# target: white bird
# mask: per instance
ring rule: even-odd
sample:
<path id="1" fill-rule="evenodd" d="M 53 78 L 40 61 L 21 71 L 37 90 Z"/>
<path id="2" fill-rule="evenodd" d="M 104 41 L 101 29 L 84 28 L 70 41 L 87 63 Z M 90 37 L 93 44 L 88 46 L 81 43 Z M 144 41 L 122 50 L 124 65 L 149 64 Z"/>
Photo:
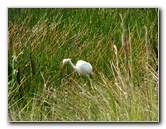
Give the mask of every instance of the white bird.
<path id="1" fill-rule="evenodd" d="M 69 59 L 64 59 L 63 61 L 63 65 L 67 63 L 69 63 L 76 72 L 82 75 L 88 76 L 86 75 L 91 74 L 92 74 L 92 70 L 93 68 L 90 63 L 86 62 L 87 61 L 80 60 L 76 63 L 76 67 L 71 61 L 71 59 L 67 58 Z"/>

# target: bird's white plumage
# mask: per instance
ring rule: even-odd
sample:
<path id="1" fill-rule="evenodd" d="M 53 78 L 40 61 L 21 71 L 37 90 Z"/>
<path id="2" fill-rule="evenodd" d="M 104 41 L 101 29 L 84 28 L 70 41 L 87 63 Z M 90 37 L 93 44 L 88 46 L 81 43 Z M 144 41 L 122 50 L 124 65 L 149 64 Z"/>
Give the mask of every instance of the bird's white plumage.
<path id="1" fill-rule="evenodd" d="M 85 75 L 92 74 L 92 69 L 93 69 L 90 63 L 86 62 L 87 61 L 79 60 L 76 64 L 76 65 L 75 67 L 71 61 L 71 59 L 67 58 L 69 59 L 64 59 L 63 62 L 63 64 L 68 62 L 72 67 L 74 70 L 80 74 Z"/>
<path id="2" fill-rule="evenodd" d="M 80 68 L 81 69 L 81 73 L 84 74 L 88 74 L 92 73 L 92 68 L 91 64 L 82 60 L 79 60 L 76 64 L 76 66 Z"/>

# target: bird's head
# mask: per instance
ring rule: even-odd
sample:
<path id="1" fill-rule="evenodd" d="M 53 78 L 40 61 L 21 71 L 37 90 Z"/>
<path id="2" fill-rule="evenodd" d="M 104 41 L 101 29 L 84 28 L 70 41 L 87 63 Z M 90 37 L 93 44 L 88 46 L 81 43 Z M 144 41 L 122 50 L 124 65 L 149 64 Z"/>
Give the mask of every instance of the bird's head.
<path id="1" fill-rule="evenodd" d="M 63 59 L 62 63 L 62 67 L 63 66 L 67 63 L 71 61 L 71 59 L 67 58 L 69 59 Z"/>

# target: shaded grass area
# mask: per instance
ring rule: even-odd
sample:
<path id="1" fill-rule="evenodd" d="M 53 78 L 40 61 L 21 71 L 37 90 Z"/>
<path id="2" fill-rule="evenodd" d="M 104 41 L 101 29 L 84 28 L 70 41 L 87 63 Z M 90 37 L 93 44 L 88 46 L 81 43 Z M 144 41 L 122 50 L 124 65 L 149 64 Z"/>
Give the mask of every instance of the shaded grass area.
<path id="1" fill-rule="evenodd" d="M 43 9 L 17 9 L 9 8 L 8 11 L 8 87 L 8 117 L 10 121 L 158 121 L 158 71 L 156 71 L 158 60 L 158 9 L 109 9 L 105 8 L 97 9 Z M 93 67 L 94 76 L 92 77 L 90 85 L 85 86 L 87 78 L 76 74 L 72 75 L 73 69 L 68 65 L 62 68 L 61 63 L 63 59 L 70 57 L 75 64 L 77 60 L 82 59 L 91 63 Z M 125 52 L 122 44 L 122 40 L 123 29 L 125 29 L 126 41 L 128 48 L 128 60 L 125 59 Z M 128 85 L 126 81 L 126 62 L 128 62 L 128 67 L 130 90 L 128 90 Z M 121 27 L 123 18 L 124 28 Z"/>

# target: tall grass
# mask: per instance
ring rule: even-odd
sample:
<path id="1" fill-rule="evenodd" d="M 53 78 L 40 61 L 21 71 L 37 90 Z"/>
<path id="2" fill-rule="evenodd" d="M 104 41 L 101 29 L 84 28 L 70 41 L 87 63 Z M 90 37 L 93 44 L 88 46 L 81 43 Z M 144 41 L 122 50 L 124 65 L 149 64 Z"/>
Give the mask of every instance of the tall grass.
<path id="1" fill-rule="evenodd" d="M 25 9 L 9 8 L 8 11 L 8 96 L 8 117 L 9 121 L 159 121 L 159 109 L 158 72 L 156 69 L 158 62 L 157 54 L 158 40 L 158 9 L 109 9 L 105 8 L 95 9 L 41 9 Z M 76 73 L 73 74 L 73 69 L 68 65 L 61 67 L 62 59 L 70 57 L 75 64 L 80 58 L 92 64 L 94 74 L 90 80 L 90 83 L 87 83 L 87 78 Z"/>

